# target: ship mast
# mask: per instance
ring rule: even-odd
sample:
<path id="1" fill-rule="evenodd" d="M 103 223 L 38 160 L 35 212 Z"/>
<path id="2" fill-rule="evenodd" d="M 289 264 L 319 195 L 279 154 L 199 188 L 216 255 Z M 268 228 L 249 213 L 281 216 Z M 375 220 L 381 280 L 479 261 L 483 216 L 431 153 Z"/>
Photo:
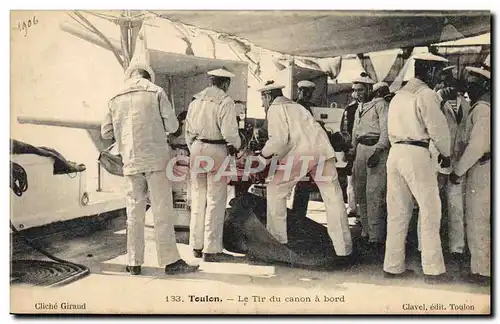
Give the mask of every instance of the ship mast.
<path id="1" fill-rule="evenodd" d="M 118 16 L 87 11 L 83 12 L 79 11 L 71 11 L 67 14 L 80 25 L 78 26 L 65 23 L 61 24 L 61 29 L 87 41 L 110 50 L 114 55 L 120 65 L 126 70 L 131 62 L 135 48 L 137 36 L 142 26 L 147 13 L 142 11 L 122 10 Z M 108 37 L 86 18 L 83 13 L 84 13 L 107 20 L 118 25 L 120 29 L 120 41 L 114 40 Z"/>
<path id="2" fill-rule="evenodd" d="M 137 36 L 142 26 L 144 19 L 144 13 L 140 11 L 123 10 L 121 15 L 119 19 L 119 23 L 121 32 L 121 47 L 124 58 L 123 67 L 127 69 L 132 59 L 133 54 L 135 50 Z"/>

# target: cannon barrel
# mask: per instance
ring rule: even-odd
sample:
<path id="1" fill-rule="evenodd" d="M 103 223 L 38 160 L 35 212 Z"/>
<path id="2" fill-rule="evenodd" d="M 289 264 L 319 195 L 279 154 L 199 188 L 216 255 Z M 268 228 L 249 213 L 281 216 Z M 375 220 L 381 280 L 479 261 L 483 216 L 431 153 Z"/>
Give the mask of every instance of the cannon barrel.
<path id="1" fill-rule="evenodd" d="M 22 116 L 18 116 L 17 119 L 20 124 L 29 124 L 51 126 L 66 127 L 73 128 L 77 128 L 89 130 L 100 130 L 101 121 L 83 120 L 75 120 L 58 118 L 42 117 Z"/>
<path id="2" fill-rule="evenodd" d="M 98 151 L 103 151 L 113 143 L 113 140 L 105 139 L 102 138 L 100 130 L 100 121 L 94 121 L 76 120 L 57 118 L 40 117 L 24 116 L 18 116 L 17 119 L 20 124 L 28 124 L 48 126 L 64 127 L 71 128 L 82 129 L 86 130 L 88 134 Z"/>

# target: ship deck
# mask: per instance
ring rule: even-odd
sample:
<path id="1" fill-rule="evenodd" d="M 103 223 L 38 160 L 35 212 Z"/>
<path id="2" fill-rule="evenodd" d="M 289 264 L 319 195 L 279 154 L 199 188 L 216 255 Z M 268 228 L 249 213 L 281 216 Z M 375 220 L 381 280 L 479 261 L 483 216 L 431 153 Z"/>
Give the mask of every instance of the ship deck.
<path id="1" fill-rule="evenodd" d="M 82 221 L 63 231 L 44 231 L 45 235 L 36 235 L 36 242 L 58 257 L 85 265 L 90 269 L 91 275 L 60 288 L 37 288 L 21 285 L 11 285 L 11 313 L 63 313 L 67 312 L 147 314 L 214 314 L 218 313 L 247 314 L 269 313 L 274 314 L 331 314 L 392 313 L 409 314 L 419 311 L 420 304 L 430 312 L 457 314 L 490 313 L 490 287 L 482 287 L 458 281 L 450 284 L 436 286 L 426 284 L 423 280 L 419 258 L 411 254 L 407 257 L 408 267 L 418 272 L 416 277 L 401 279 L 387 279 L 383 277 L 381 262 L 361 262 L 350 268 L 331 271 L 318 271 L 273 264 L 250 264 L 243 259 L 237 263 L 207 263 L 194 258 L 188 245 L 188 231 L 176 232 L 178 245 L 181 255 L 187 262 L 200 265 L 200 272 L 167 277 L 157 264 L 152 215 L 148 211 L 146 223 L 146 252 L 142 276 L 131 276 L 125 270 L 126 260 L 126 218 L 122 209 L 117 214 L 89 221 Z M 13 249 L 14 259 L 46 259 L 37 252 L 14 240 Z M 319 222 L 324 222 L 324 204 L 311 201 L 308 216 Z M 35 309 L 35 303 L 59 303 L 59 311 Z M 61 310 L 62 302 L 85 305 L 85 309 L 75 310 Z M 203 301 L 207 296 L 220 298 L 222 302 L 195 302 L 196 298 L 190 296 L 198 296 Z M 453 309 L 451 304 L 474 307 L 466 311 Z M 449 267 L 447 271 L 456 274 L 458 269 Z M 447 308 L 433 311 L 429 308 Z M 266 297 L 265 301 L 253 296 Z"/>

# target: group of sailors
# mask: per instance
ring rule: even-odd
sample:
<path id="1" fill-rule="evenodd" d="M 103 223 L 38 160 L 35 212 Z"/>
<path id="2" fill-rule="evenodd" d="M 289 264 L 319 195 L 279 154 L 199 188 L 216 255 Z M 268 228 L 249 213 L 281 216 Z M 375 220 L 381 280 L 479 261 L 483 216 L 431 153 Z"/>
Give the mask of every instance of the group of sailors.
<path id="1" fill-rule="evenodd" d="M 327 229 L 338 257 L 353 261 L 357 256 L 349 227 L 348 212 L 355 213 L 360 219 L 364 244 L 376 254 L 384 256 L 383 272 L 389 278 L 409 275 L 405 265 L 405 247 L 408 229 L 416 201 L 418 208 L 419 247 L 426 281 L 434 283 L 448 282 L 440 236 L 442 204 L 448 215 L 449 250 L 458 260 L 465 253 L 467 241 L 471 259 L 471 268 L 468 278 L 481 283 L 490 281 L 490 67 L 467 67 L 467 91 L 471 104 L 463 96 L 463 91 L 447 77 L 441 79 L 448 71 L 445 58 L 429 53 L 415 56 L 415 76 L 395 94 L 390 93 L 387 84 L 376 83 L 364 73 L 352 83 L 352 96 L 356 102 L 345 108 L 340 133 L 346 155 L 348 175 L 348 209 L 345 203 L 336 168 L 336 154 L 325 127 L 314 119 L 311 109 L 315 83 L 305 80 L 298 83 L 298 101 L 283 96 L 283 85 L 268 81 L 259 91 L 266 114 L 268 139 L 256 158 L 264 165 L 269 165 L 273 158 L 312 156 L 307 166 L 307 175 L 314 175 L 320 167 L 327 180 L 316 182 L 326 209 Z M 180 257 L 175 241 L 171 182 L 164 173 L 171 154 L 167 134 L 178 132 L 179 122 L 163 89 L 154 84 L 154 74 L 150 67 L 138 65 L 128 69 L 126 85 L 110 102 L 107 117 L 102 126 L 102 138 L 115 139 L 124 163 L 124 174 L 127 185 L 127 230 L 128 272 L 139 275 L 144 259 L 144 222 L 147 191 L 151 200 L 159 262 L 167 274 L 172 274 L 196 271 L 198 267 L 187 263 Z M 234 257 L 223 252 L 222 237 L 228 182 L 214 175 L 225 158 L 236 153 L 241 147 L 234 100 L 227 93 L 234 75 L 228 71 L 220 69 L 209 72 L 211 85 L 194 96 L 185 115 L 184 132 L 191 160 L 199 156 L 210 156 L 215 162 L 191 178 L 191 202 L 190 244 L 195 258 L 202 258 L 206 262 L 225 262 Z M 309 198 L 308 188 L 301 185 L 300 177 L 285 176 L 286 170 L 277 169 L 267 185 L 267 229 L 281 244 L 287 244 L 287 197 L 295 186 L 294 209 L 305 212 Z"/>
<path id="2" fill-rule="evenodd" d="M 353 166 L 348 178 L 348 208 L 360 218 L 362 230 L 361 235 L 371 254 L 383 256 L 384 275 L 389 278 L 413 275 L 413 271 L 406 270 L 405 255 L 408 232 L 415 206 L 418 206 L 418 249 L 421 254 L 423 272 L 427 283 L 448 282 L 454 279 L 446 270 L 443 254 L 443 246 L 450 257 L 450 262 L 455 263 L 464 271 L 466 246 L 470 255 L 470 271 L 465 271 L 464 280 L 482 284 L 490 282 L 490 99 L 491 75 L 488 58 L 481 67 L 466 67 L 465 87 L 461 87 L 451 72 L 454 66 L 447 66 L 448 59 L 429 53 L 415 55 L 415 77 L 394 94 L 390 93 L 387 84 L 374 82 L 365 74 L 354 80 L 352 87 L 355 103 L 346 107 L 341 127 L 342 135 L 353 144 L 346 152 L 347 159 Z M 440 229 L 446 228 L 448 236 L 441 242 Z M 469 99 L 463 97 L 467 92 Z"/>

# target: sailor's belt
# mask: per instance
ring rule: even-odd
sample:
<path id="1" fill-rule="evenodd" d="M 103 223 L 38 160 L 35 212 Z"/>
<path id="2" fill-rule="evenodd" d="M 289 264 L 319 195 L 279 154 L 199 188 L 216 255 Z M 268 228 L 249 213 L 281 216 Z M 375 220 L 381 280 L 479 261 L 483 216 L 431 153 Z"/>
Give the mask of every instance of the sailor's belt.
<path id="1" fill-rule="evenodd" d="M 429 142 L 416 140 L 404 140 L 395 142 L 397 144 L 403 144 L 416 146 L 421 147 L 428 149 L 429 147 Z"/>
<path id="2" fill-rule="evenodd" d="M 217 144 L 224 145 L 227 143 L 225 140 L 221 139 L 217 140 L 207 139 L 197 139 L 203 143 L 213 144 Z"/>
<path id="3" fill-rule="evenodd" d="M 481 164 L 488 162 L 491 158 L 491 152 L 486 152 L 488 153 L 484 153 L 478 161 Z"/>
<path id="4" fill-rule="evenodd" d="M 372 146 L 377 144 L 379 140 L 379 136 L 363 136 L 358 138 L 358 143 L 364 145 L 368 146 Z"/>
<path id="5" fill-rule="evenodd" d="M 172 149 L 188 149 L 188 145 L 186 144 L 171 144 Z"/>

